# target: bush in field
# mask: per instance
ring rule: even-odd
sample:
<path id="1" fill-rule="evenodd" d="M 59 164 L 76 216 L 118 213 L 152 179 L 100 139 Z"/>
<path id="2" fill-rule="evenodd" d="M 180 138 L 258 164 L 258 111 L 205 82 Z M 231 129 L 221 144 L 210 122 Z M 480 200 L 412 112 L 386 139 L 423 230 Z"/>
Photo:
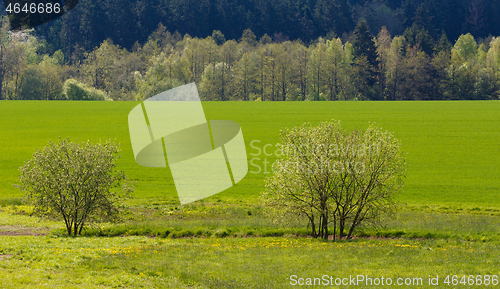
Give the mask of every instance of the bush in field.
<path id="1" fill-rule="evenodd" d="M 56 143 L 50 141 L 46 147 L 38 150 L 33 154 L 33 158 L 20 167 L 21 174 L 19 187 L 29 202 L 33 204 L 35 214 L 41 217 L 58 217 L 64 220 L 68 235 L 75 235 L 80 234 L 84 226 L 92 222 L 116 220 L 118 211 L 117 205 L 121 197 L 132 191 L 132 185 L 123 172 L 116 170 L 116 161 L 118 157 L 119 147 L 116 143 L 109 141 L 103 143 L 93 144 L 89 142 L 83 143 L 74 143 L 66 139 Z"/>
<path id="2" fill-rule="evenodd" d="M 64 94 L 68 100 L 83 100 L 98 101 L 111 100 L 107 96 L 105 92 L 91 87 L 87 87 L 85 84 L 81 83 L 74 79 L 67 79 L 64 84 Z"/>
<path id="3" fill-rule="evenodd" d="M 262 195 L 261 200 L 269 215 L 277 221 L 288 221 L 306 218 L 311 227 L 313 236 L 327 239 L 329 235 L 329 226 L 333 225 L 334 239 L 336 233 L 342 238 L 350 239 L 356 227 L 370 221 L 375 221 L 383 212 L 389 212 L 394 205 L 394 198 L 402 186 L 405 169 L 405 161 L 400 150 L 400 142 L 390 133 L 371 124 L 365 131 L 348 132 L 340 127 L 340 122 L 325 122 L 315 126 L 305 125 L 281 132 L 281 153 L 273 166 L 274 174 L 266 179 L 266 189 Z"/>

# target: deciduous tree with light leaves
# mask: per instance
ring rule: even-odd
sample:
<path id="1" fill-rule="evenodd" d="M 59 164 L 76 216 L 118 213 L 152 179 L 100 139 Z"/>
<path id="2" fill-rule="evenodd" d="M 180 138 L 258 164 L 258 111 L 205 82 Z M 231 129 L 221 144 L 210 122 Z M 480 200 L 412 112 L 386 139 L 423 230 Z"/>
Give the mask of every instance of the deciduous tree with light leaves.
<path id="1" fill-rule="evenodd" d="M 102 143 L 93 144 L 88 141 L 84 143 L 77 143 L 71 142 L 67 139 L 63 139 L 56 143 L 50 141 L 46 147 L 36 150 L 31 160 L 27 161 L 20 169 L 20 185 L 16 185 L 23 191 L 28 202 L 34 206 L 34 213 L 41 217 L 49 217 L 62 218 L 65 223 L 68 235 L 80 235 L 83 227 L 93 222 L 117 220 L 118 208 L 121 198 L 133 191 L 133 185 L 122 171 L 116 170 L 116 163 L 120 149 L 118 144 L 110 141 Z"/>
<path id="2" fill-rule="evenodd" d="M 339 121 L 332 122 L 324 122 L 316 126 L 308 124 L 290 129 L 286 129 L 281 132 L 280 154 L 273 166 L 274 174 L 266 179 L 266 188 L 261 197 L 262 204 L 270 217 L 277 222 L 306 221 L 311 229 L 312 236 L 326 239 L 331 235 L 349 239 L 353 236 L 355 229 L 364 224 L 376 221 L 384 213 L 389 213 L 395 208 L 395 197 L 403 186 L 406 164 L 401 148 L 401 143 L 391 133 L 371 124 L 367 129 L 349 132 L 341 127 Z M 329 230 L 333 224 L 333 231 Z"/>

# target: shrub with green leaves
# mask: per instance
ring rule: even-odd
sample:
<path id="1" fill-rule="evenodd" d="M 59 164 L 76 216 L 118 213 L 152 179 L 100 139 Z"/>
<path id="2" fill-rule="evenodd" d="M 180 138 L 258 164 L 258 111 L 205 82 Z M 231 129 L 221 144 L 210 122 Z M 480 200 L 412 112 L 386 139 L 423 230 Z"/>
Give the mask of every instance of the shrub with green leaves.
<path id="1" fill-rule="evenodd" d="M 351 238 L 353 232 L 359 225 L 376 220 L 384 212 L 390 212 L 394 205 L 395 197 L 402 186 L 406 163 L 400 148 L 400 143 L 391 133 L 371 124 L 366 130 L 349 132 L 340 127 L 340 122 L 323 122 L 317 126 L 305 125 L 281 131 L 280 153 L 273 167 L 274 174 L 266 179 L 266 188 L 261 197 L 263 205 L 271 217 L 277 221 L 293 221 L 303 218 L 308 220 L 312 236 L 328 239 L 329 234 L 329 225 L 333 225 L 333 233 L 341 237 Z"/>
<path id="2" fill-rule="evenodd" d="M 74 79 L 67 79 L 64 84 L 64 94 L 68 100 L 81 100 L 100 101 L 111 100 L 104 91 L 99 90 L 92 87 L 89 87 L 82 83 L 81 83 Z"/>
<path id="3" fill-rule="evenodd" d="M 33 158 L 20 167 L 21 174 L 19 178 L 21 184 L 17 185 L 25 194 L 26 199 L 34 206 L 34 213 L 41 217 L 55 217 L 64 219 L 68 235 L 76 235 L 81 233 L 83 227 L 89 223 L 103 221 L 113 221 L 117 219 L 118 207 L 121 198 L 133 191 L 133 185 L 122 171 L 116 170 L 116 161 L 118 157 L 119 145 L 110 141 L 103 143 L 92 144 L 88 141 L 84 143 L 77 143 L 71 142 L 66 138 L 57 143 L 50 141 L 46 147 L 38 150 L 33 154 Z"/>

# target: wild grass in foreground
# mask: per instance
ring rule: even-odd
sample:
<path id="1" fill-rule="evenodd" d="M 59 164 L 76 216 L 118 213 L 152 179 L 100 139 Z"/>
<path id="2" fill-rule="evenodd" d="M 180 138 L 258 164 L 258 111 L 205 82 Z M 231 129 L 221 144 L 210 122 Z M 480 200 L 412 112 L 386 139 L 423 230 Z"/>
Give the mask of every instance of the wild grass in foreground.
<path id="1" fill-rule="evenodd" d="M 395 281 L 399 278 L 422 278 L 422 284 L 414 284 L 405 288 L 438 288 L 428 285 L 428 278 L 438 276 L 441 286 L 449 273 L 458 276 L 500 275 L 500 242 L 471 242 L 455 240 L 360 239 L 352 241 L 328 242 L 307 238 L 211 238 L 165 239 L 141 237 L 102 238 L 13 237 L 0 236 L 0 274 L 3 286 L 10 287 L 67 288 L 71 287 L 90 288 L 140 288 L 162 287 L 166 288 L 289 288 L 292 274 L 303 278 L 320 278 L 324 275 L 340 278 L 362 275 L 374 278 L 390 278 Z M 357 286 L 342 286 L 342 288 L 374 288 L 360 282 Z M 459 285 L 452 288 L 469 288 Z"/>
<path id="2" fill-rule="evenodd" d="M 215 237 L 219 238 L 230 237 L 273 237 L 284 236 L 307 237 L 310 233 L 306 220 L 285 224 L 277 224 L 263 213 L 263 209 L 257 206 L 240 205 L 219 203 L 206 203 L 178 206 L 166 203 L 149 206 L 141 206 L 129 207 L 122 216 L 122 222 L 111 224 L 96 224 L 84 228 L 81 235 L 90 237 L 135 236 L 145 236 L 171 239 L 196 237 L 205 238 Z M 386 238 L 429 239 L 448 239 L 470 241 L 500 241 L 500 216 L 498 210 L 486 208 L 456 208 L 400 205 L 399 210 L 392 215 L 383 217 L 380 222 L 372 225 L 368 224 L 354 233 L 355 238 L 364 237 Z M 31 210 L 29 206 L 20 205 L 0 207 L 0 226 L 42 227 L 48 232 L 57 236 L 63 236 L 67 234 L 62 221 L 41 221 L 34 217 L 29 217 Z"/>
<path id="3" fill-rule="evenodd" d="M 438 276 L 441 286 L 449 274 L 460 276 L 500 275 L 500 217 L 483 208 L 473 211 L 444 208 L 419 208 L 407 206 L 392 218 L 384 220 L 378 228 L 366 228 L 358 233 L 354 240 L 333 242 L 307 237 L 307 228 L 294 224 L 287 227 L 277 226 L 264 216 L 258 207 L 205 203 L 207 204 L 178 207 L 168 204 L 158 204 L 153 207 L 134 207 L 123 223 L 106 225 L 85 231 L 86 237 L 65 237 L 61 222 L 41 221 L 29 215 L 29 206 L 5 206 L 0 213 L 0 276 L 5 287 L 68 288 L 153 288 L 286 288 L 291 286 L 292 278 L 321 278 L 325 275 L 335 278 L 363 275 L 372 278 L 418 278 L 422 278 L 422 284 L 408 286 L 405 288 L 443 288 L 428 285 L 428 278 Z M 48 236 L 9 236 L 13 225 L 23 228 L 23 232 L 31 232 L 38 228 L 46 228 Z M 336 288 L 374 288 L 361 283 L 356 286 L 341 286 Z M 468 288 L 471 286 L 458 284 L 455 288 Z"/>
<path id="4" fill-rule="evenodd" d="M 82 233 L 86 236 L 145 236 L 165 238 L 208 237 L 247 237 L 300 236 L 304 237 L 309 236 L 310 231 L 305 222 L 290 224 L 285 226 L 273 223 L 255 209 L 255 215 L 233 215 L 231 219 L 227 219 L 214 217 L 203 219 L 175 218 L 158 218 L 154 220 L 147 220 L 127 222 L 119 224 L 108 224 L 101 227 L 89 228 Z M 389 217 L 384 218 L 381 222 L 372 226 L 361 227 L 354 235 L 355 238 L 364 237 L 386 238 L 429 239 L 448 239 L 470 241 L 500 241 L 500 217 L 495 215 L 458 213 L 448 213 L 424 211 L 414 211 L 405 209 Z M 62 228 L 53 232 L 61 236 L 66 233 Z"/>

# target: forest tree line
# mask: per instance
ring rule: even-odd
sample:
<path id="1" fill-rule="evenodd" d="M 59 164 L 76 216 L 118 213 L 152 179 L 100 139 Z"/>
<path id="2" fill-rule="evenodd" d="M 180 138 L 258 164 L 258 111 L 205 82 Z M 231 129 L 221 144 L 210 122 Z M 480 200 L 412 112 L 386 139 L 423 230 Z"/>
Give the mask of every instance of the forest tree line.
<path id="1" fill-rule="evenodd" d="M 438 39 L 443 29 L 453 43 L 462 35 L 470 32 L 477 38 L 484 38 L 490 35 L 500 35 L 500 1 L 486 0 L 302 0 L 151 0 L 146 1 L 130 0 L 105 1 L 101 0 L 79 0 L 79 4 L 69 13 L 58 19 L 37 27 L 35 33 L 48 41 L 51 54 L 60 48 L 65 55 L 76 45 L 88 51 L 99 45 L 109 37 L 115 44 L 130 50 L 136 41 L 143 44 L 148 40 L 148 36 L 155 30 L 161 21 L 173 34 L 177 30 L 181 35 L 188 34 L 194 37 L 205 38 L 215 30 L 219 30 L 229 39 L 236 40 L 240 38 L 244 30 L 250 28 L 259 38 L 266 34 L 272 36 L 276 33 L 289 40 L 300 39 L 306 43 L 328 35 L 341 37 L 344 43 L 360 19 L 366 19 L 370 32 L 375 35 L 385 25 L 392 35 L 402 35 L 405 29 L 415 24 L 422 25 L 434 39 Z M 0 0 L 0 9 L 4 5 Z"/>
<path id="2" fill-rule="evenodd" d="M 498 99 L 500 90 L 500 37 L 489 37 L 479 42 L 470 34 L 461 35 L 452 45 L 444 32 L 436 42 L 424 27 L 417 25 L 407 28 L 402 35 L 393 37 L 385 26 L 373 37 L 366 22 L 360 20 L 348 42 L 335 37 L 320 37 L 306 46 L 301 40 L 290 41 L 275 35 L 271 37 L 266 34 L 259 38 L 248 28 L 238 40 L 226 40 L 222 32 L 214 30 L 211 36 L 199 38 L 169 32 L 161 23 L 142 46 L 137 43 L 129 50 L 116 45 L 110 40 L 105 40 L 93 49 L 87 51 L 82 48 L 73 49 L 70 61 L 60 49 L 51 54 L 47 41 L 27 32 L 15 33 L 8 32 L 8 23 L 4 21 L 1 29 L 0 58 L 0 85 L 1 99 L 32 99 L 49 100 L 56 99 L 91 100 L 142 100 L 168 89 L 195 81 L 202 100 L 286 101 L 291 100 L 435 100 Z"/>

